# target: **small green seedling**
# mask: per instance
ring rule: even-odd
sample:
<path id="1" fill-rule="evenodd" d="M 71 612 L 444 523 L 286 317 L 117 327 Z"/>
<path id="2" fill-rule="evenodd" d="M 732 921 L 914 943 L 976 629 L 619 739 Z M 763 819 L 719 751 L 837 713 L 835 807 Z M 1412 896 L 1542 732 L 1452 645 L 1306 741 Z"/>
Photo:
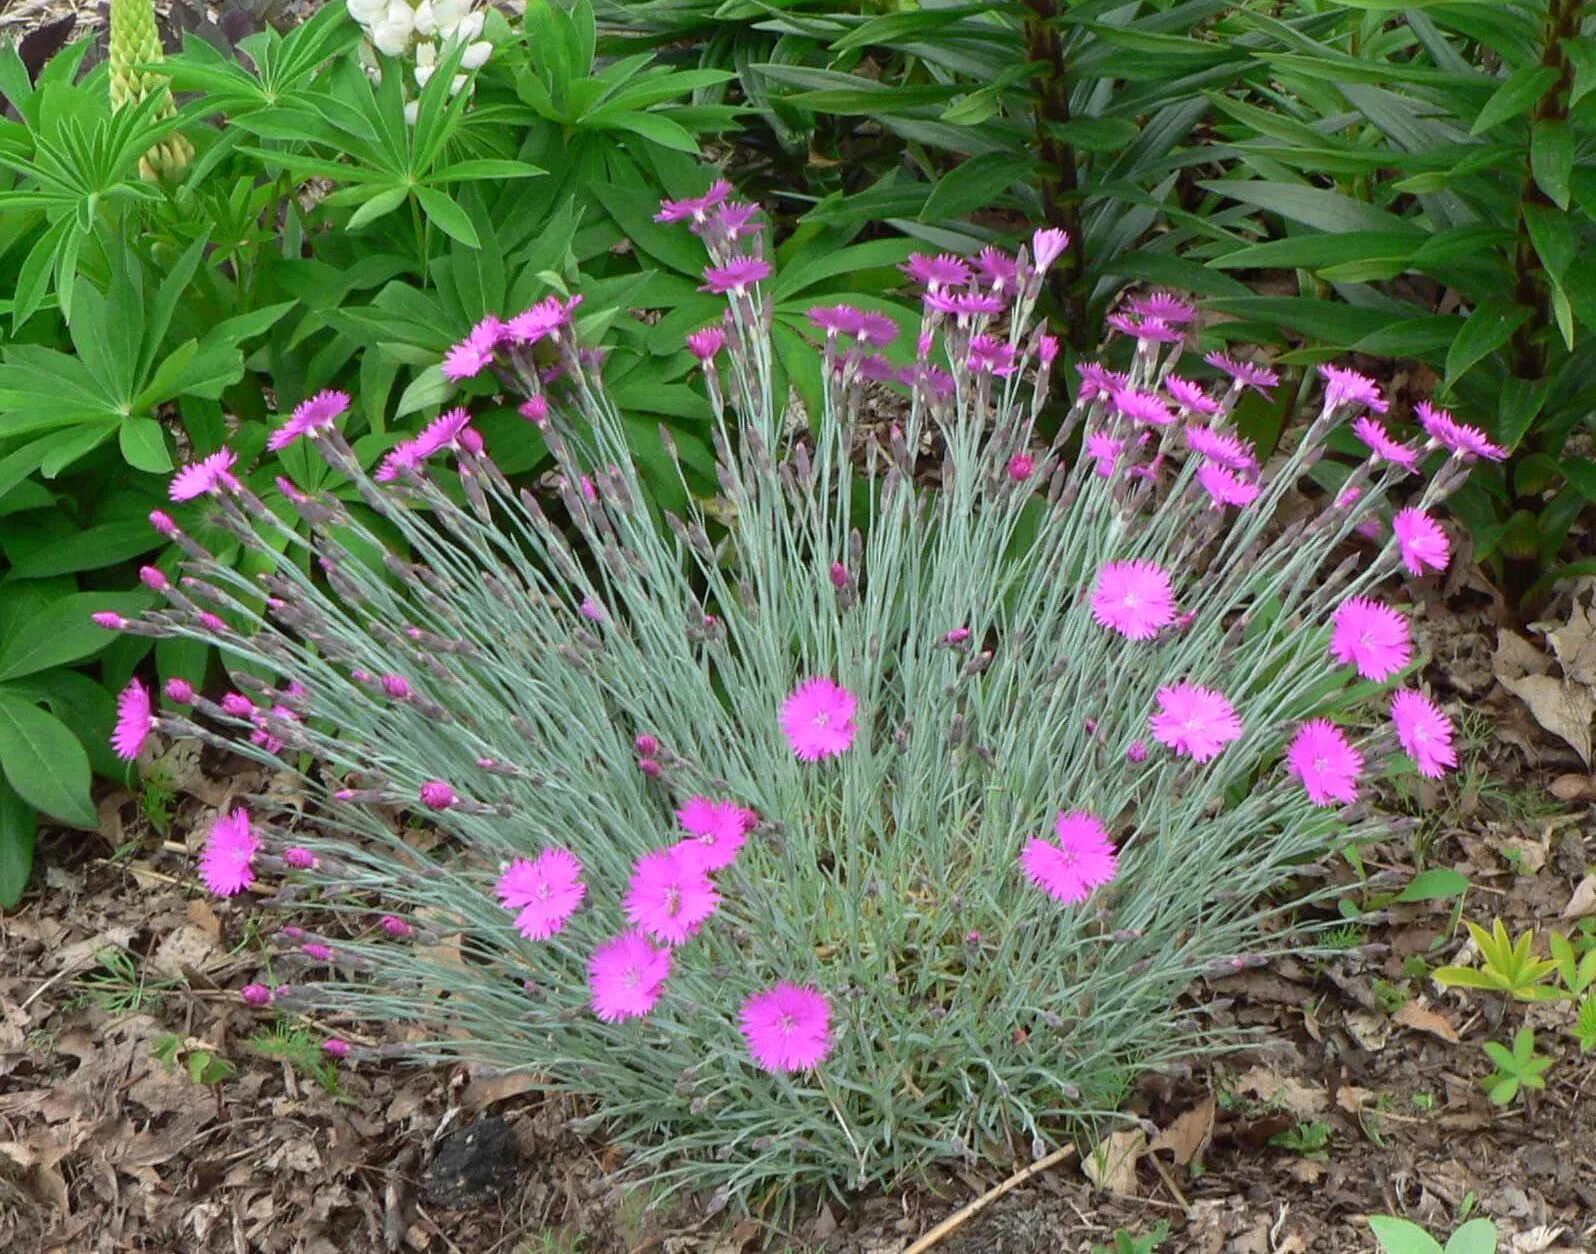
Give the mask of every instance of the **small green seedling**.
<path id="1" fill-rule="evenodd" d="M 1545 983 L 1546 977 L 1559 968 L 1555 960 L 1533 957 L 1534 932 L 1529 930 L 1514 940 L 1510 939 L 1503 921 L 1497 918 L 1490 932 L 1470 921 L 1467 926 L 1482 956 L 1482 964 L 1480 968 L 1450 966 L 1436 969 L 1434 979 L 1444 986 L 1473 988 L 1504 993 L 1518 1000 L 1529 1002 L 1559 1000 L 1564 994 Z"/>
<path id="2" fill-rule="evenodd" d="M 1545 1088 L 1544 1072 L 1551 1066 L 1553 1058 L 1535 1053 L 1535 1034 L 1530 1027 L 1521 1027 L 1515 1036 L 1511 1050 L 1496 1042 L 1486 1042 L 1483 1048 L 1497 1067 L 1497 1071 L 1484 1081 L 1489 1099 L 1495 1104 L 1508 1105 L 1522 1088 L 1541 1090 Z"/>
<path id="3" fill-rule="evenodd" d="M 1094 1244 L 1091 1254 L 1154 1254 L 1168 1237 L 1170 1229 L 1169 1221 L 1161 1220 L 1144 1236 L 1138 1237 L 1123 1228 L 1117 1229 L 1113 1236 L 1111 1245 Z"/>
<path id="4" fill-rule="evenodd" d="M 188 1045 L 178 1034 L 165 1033 L 155 1037 L 151 1044 L 151 1055 L 171 1070 L 181 1061 L 195 1083 L 208 1086 L 218 1085 L 236 1073 L 236 1065 L 207 1048 Z"/>
<path id="5" fill-rule="evenodd" d="M 1290 1129 L 1271 1138 L 1270 1143 L 1309 1157 L 1326 1157 L 1325 1152 L 1329 1144 L 1332 1130 L 1330 1124 L 1320 1121 L 1298 1123 Z"/>
<path id="6" fill-rule="evenodd" d="M 1464 1223 L 1454 1232 L 1444 1247 L 1417 1225 L 1407 1220 L 1389 1216 L 1371 1216 L 1369 1222 L 1384 1254 L 1495 1254 L 1499 1237 L 1494 1224 L 1482 1218 Z"/>

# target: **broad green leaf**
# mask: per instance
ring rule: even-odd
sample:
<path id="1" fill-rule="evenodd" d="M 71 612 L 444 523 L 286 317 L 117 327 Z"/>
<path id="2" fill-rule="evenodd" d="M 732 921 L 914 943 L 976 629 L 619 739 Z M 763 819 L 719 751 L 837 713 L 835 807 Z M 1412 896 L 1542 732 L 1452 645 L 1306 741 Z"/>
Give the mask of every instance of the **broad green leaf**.
<path id="1" fill-rule="evenodd" d="M 1469 880 L 1461 872 L 1448 868 L 1432 868 L 1416 875 L 1395 899 L 1399 902 L 1418 902 L 1450 899 L 1464 895 L 1470 886 Z"/>
<path id="2" fill-rule="evenodd" d="M 0 651 L 0 682 L 17 679 L 54 667 L 78 661 L 110 645 L 116 638 L 114 634 L 93 624 L 90 615 L 104 611 L 130 616 L 140 613 L 151 605 L 151 596 L 138 592 L 116 593 L 91 592 L 67 595 L 31 612 L 25 620 L 14 625 Z"/>
<path id="3" fill-rule="evenodd" d="M 1368 1217 L 1370 1225 L 1385 1254 L 1443 1254 L 1442 1247 L 1421 1228 L 1410 1221 L 1392 1216 L 1377 1215 Z M 1338 0 L 1342 3 L 1351 3 L 1351 0 Z"/>
<path id="4" fill-rule="evenodd" d="M 1573 455 L 1565 455 L 1558 464 L 1560 470 L 1569 483 L 1589 502 L 1596 503 L 1596 463 L 1586 458 Z"/>
<path id="5" fill-rule="evenodd" d="M 547 173 L 544 169 L 526 162 L 496 158 L 468 159 L 431 172 L 428 180 L 434 184 L 472 181 L 480 179 L 505 179 L 538 176 Z"/>
<path id="6" fill-rule="evenodd" d="M 902 263 L 916 248 L 915 241 L 898 238 L 872 241 L 839 249 L 829 249 L 817 256 L 801 254 L 777 273 L 771 285 L 771 295 L 779 303 L 830 278 L 875 269 L 886 269 Z"/>
<path id="7" fill-rule="evenodd" d="M 1470 134 L 1479 135 L 1493 127 L 1523 115 L 1558 81 L 1558 71 L 1548 66 L 1536 65 L 1519 69 L 1503 82 L 1486 102 L 1471 128 Z"/>
<path id="8" fill-rule="evenodd" d="M 918 216 L 921 221 L 946 221 L 961 217 L 977 209 L 990 206 L 1015 183 L 1028 178 L 1037 166 L 1035 160 L 1026 154 L 986 153 L 966 160 L 936 183 Z"/>
<path id="9" fill-rule="evenodd" d="M 1498 1247 L 1498 1231 L 1493 1222 L 1484 1218 L 1476 1218 L 1468 1221 L 1455 1230 L 1444 1248 L 1444 1254 L 1496 1254 Z"/>
<path id="10" fill-rule="evenodd" d="M 14 549 L 13 577 L 31 579 L 103 568 L 142 554 L 160 546 L 163 542 L 145 520 L 131 520 L 96 525 L 87 529 Z"/>
<path id="11" fill-rule="evenodd" d="M 1579 249 L 1578 233 L 1568 214 L 1534 202 L 1525 202 L 1522 207 L 1524 219 L 1532 242 L 1543 266 L 1554 280 L 1561 280 Z"/>
<path id="12" fill-rule="evenodd" d="M 4 778 L 0 776 L 0 910 L 9 910 L 15 907 L 25 890 L 32 868 L 38 817 L 36 810 L 21 799 Z"/>
<path id="13" fill-rule="evenodd" d="M 1569 207 L 1575 152 L 1574 134 L 1567 121 L 1560 118 L 1544 118 L 1534 123 L 1531 134 L 1531 172 L 1538 186 L 1558 207 L 1566 211 Z"/>
<path id="14" fill-rule="evenodd" d="M 394 417 L 400 418 L 441 403 L 448 397 L 454 386 L 444 376 L 440 365 L 433 364 L 422 371 L 413 379 L 402 394 Z"/>
<path id="15" fill-rule="evenodd" d="M 61 720 L 10 693 L 0 690 L 0 770 L 21 798 L 36 809 L 61 821 L 92 829 L 99 821 L 90 794 L 90 767 L 83 747 Z"/>
<path id="16" fill-rule="evenodd" d="M 161 474 L 171 472 L 173 465 L 167 447 L 163 430 L 159 422 L 152 418 L 130 415 L 122 420 L 119 430 L 119 443 L 124 459 L 133 467 L 150 473 Z"/>
<path id="17" fill-rule="evenodd" d="M 1493 296 L 1481 302 L 1465 322 L 1447 355 L 1445 366 L 1446 379 L 1451 382 L 1504 344 L 1534 313 L 1529 308 L 1517 305 L 1508 296 Z"/>

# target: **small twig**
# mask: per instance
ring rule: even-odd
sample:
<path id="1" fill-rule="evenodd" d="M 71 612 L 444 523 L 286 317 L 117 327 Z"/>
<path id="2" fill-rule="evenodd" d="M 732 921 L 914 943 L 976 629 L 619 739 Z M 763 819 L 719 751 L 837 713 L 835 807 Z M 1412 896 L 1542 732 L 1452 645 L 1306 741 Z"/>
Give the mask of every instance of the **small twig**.
<path id="1" fill-rule="evenodd" d="M 1050 1153 L 1011 1176 L 942 1221 L 907 1248 L 903 1254 L 924 1254 L 999 1198 L 1044 1171 L 1075 1153 L 1075 1147 L 1069 1143 Z"/>
<path id="2" fill-rule="evenodd" d="M 1151 1153 L 1146 1156 L 1151 1162 L 1156 1172 L 1179 1204 L 1182 1210 L 1189 1212 L 1190 1204 L 1181 1191 L 1172 1175 L 1164 1165 L 1156 1153 Z"/>

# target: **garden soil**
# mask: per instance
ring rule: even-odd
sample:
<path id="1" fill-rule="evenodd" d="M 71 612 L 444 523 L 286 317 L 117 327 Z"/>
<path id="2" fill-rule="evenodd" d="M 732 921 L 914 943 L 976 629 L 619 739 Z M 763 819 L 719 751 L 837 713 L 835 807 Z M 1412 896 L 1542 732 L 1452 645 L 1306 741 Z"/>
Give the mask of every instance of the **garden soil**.
<path id="1" fill-rule="evenodd" d="M 106 795 L 99 835 L 55 834 L 41 851 L 42 885 L 0 922 L 0 1251 L 465 1252 L 583 1251 L 587 1254 L 738 1254 L 761 1249 L 900 1254 L 937 1223 L 1026 1164 L 952 1171 L 898 1195 L 802 1201 L 794 1224 L 780 1231 L 753 1217 L 706 1213 L 703 1198 L 652 1203 L 648 1189 L 616 1182 L 625 1159 L 599 1137 L 574 1132 L 581 1107 L 529 1093 L 523 1080 L 366 1064 L 318 1070 L 315 1026 L 297 1037 L 235 992 L 261 972 L 261 947 L 247 902 L 209 900 L 195 888 L 192 851 L 207 815 L 236 795 L 285 786 L 283 779 L 178 743 L 162 762 L 172 796 Z M 1129 1124 L 1092 1153 L 1067 1155 L 937 1243 L 939 1254 L 1066 1254 L 1168 1222 L 1164 1251 L 1300 1254 L 1373 1250 L 1367 1214 L 1403 1214 L 1444 1235 L 1465 1212 L 1492 1217 L 1511 1252 L 1596 1250 L 1596 1069 L 1561 1036 L 1546 1090 L 1502 1109 L 1485 1100 L 1483 1041 L 1508 1039 L 1524 1019 L 1558 1042 L 1559 1008 L 1504 1007 L 1494 998 L 1443 991 L 1414 973 L 1410 959 L 1455 960 L 1466 938 L 1446 900 L 1389 905 L 1329 960 L 1280 962 L 1193 987 L 1190 1008 L 1214 1026 L 1257 1033 L 1257 1047 L 1151 1076 L 1138 1087 Z M 1596 907 L 1596 778 L 1499 683 L 1498 610 L 1467 586 L 1452 589 L 1452 609 L 1418 616 L 1433 689 L 1466 707 L 1464 768 L 1425 796 L 1388 796 L 1390 808 L 1428 816 L 1412 837 L 1370 851 L 1367 870 L 1410 876 L 1419 866 L 1458 868 L 1471 879 L 1464 917 L 1505 919 L 1512 931 L 1573 926 Z"/>

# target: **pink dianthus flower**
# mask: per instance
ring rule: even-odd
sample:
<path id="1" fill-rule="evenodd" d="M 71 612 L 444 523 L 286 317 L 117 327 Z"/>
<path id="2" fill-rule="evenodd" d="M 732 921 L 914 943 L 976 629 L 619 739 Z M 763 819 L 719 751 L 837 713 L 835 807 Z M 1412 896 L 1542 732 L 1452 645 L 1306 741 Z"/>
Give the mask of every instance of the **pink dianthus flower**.
<path id="1" fill-rule="evenodd" d="M 1227 505 L 1244 507 L 1252 503 L 1260 494 L 1260 486 L 1255 482 L 1241 478 L 1237 473 L 1221 465 L 1209 462 L 1198 468 L 1196 478 L 1209 497 L 1213 508 L 1221 508 Z"/>
<path id="2" fill-rule="evenodd" d="M 1099 571 L 1091 599 L 1092 615 L 1098 624 L 1134 640 L 1154 639 L 1160 629 L 1173 621 L 1175 613 L 1173 593 L 1168 573 L 1151 560 L 1109 562 Z"/>
<path id="3" fill-rule="evenodd" d="M 1423 574 L 1426 569 L 1444 571 L 1450 561 L 1450 546 L 1447 534 L 1437 521 L 1417 508 L 1411 506 L 1398 511 L 1393 518 L 1392 524 L 1405 568 L 1415 576 Z"/>
<path id="4" fill-rule="evenodd" d="M 830 1029 L 831 1015 L 830 1005 L 819 989 L 783 981 L 748 998 L 740 1012 L 741 1028 L 751 1054 L 758 1066 L 769 1072 L 796 1072 L 810 1069 L 820 1064 L 831 1053 L 834 1043 Z"/>
<path id="5" fill-rule="evenodd" d="M 622 903 L 627 918 L 655 940 L 671 945 L 682 944 L 695 934 L 718 907 L 720 898 L 700 861 L 684 850 L 673 847 L 649 852 L 638 859 Z"/>
<path id="6" fill-rule="evenodd" d="M 252 861 L 261 844 L 253 830 L 249 813 L 243 806 L 220 815 L 214 820 L 205 841 L 200 862 L 201 876 L 208 890 L 220 896 L 233 896 L 254 885 Z"/>
<path id="7" fill-rule="evenodd" d="M 593 1009 L 598 1018 L 606 1022 L 616 1022 L 648 1014 L 658 1002 L 671 969 L 672 953 L 669 947 L 656 949 L 642 932 L 633 929 L 597 946 L 589 958 L 588 969 Z"/>
<path id="8" fill-rule="evenodd" d="M 118 758 L 127 761 L 136 759 L 153 731 L 152 705 L 149 692 L 139 680 L 133 679 L 117 698 L 117 717 L 110 743 Z"/>
<path id="9" fill-rule="evenodd" d="M 1160 688 L 1155 695 L 1160 709 L 1149 716 L 1149 726 L 1153 737 L 1178 755 L 1188 755 L 1198 763 L 1207 762 L 1217 756 L 1226 745 L 1240 738 L 1244 725 L 1223 693 L 1184 681 Z"/>
<path id="10" fill-rule="evenodd" d="M 1363 416 L 1356 419 L 1352 425 L 1353 432 L 1371 449 L 1372 459 L 1376 462 L 1384 460 L 1410 473 L 1418 470 L 1418 453 L 1405 444 L 1392 438 L 1384 425 L 1373 418 Z"/>
<path id="11" fill-rule="evenodd" d="M 1434 701 L 1418 690 L 1404 689 L 1394 695 L 1391 706 L 1392 719 L 1402 748 L 1414 761 L 1419 773 L 1429 778 L 1440 778 L 1447 770 L 1456 767 L 1457 757 L 1453 742 L 1454 729 L 1450 720 Z"/>
<path id="12" fill-rule="evenodd" d="M 1055 821 L 1056 843 L 1037 837 L 1030 838 L 1021 854 L 1021 863 L 1026 875 L 1046 893 L 1064 904 L 1077 905 L 1086 902 L 1096 889 L 1111 882 L 1117 874 L 1117 853 L 1101 820 L 1088 811 L 1060 812 Z"/>
<path id="13" fill-rule="evenodd" d="M 714 801 L 702 796 L 693 796 L 676 813 L 676 817 L 690 837 L 678 846 L 690 848 L 690 855 L 707 871 L 721 870 L 732 864 L 758 819 L 755 813 L 730 801 Z"/>
<path id="14" fill-rule="evenodd" d="M 1310 721 L 1299 728 L 1286 753 L 1289 772 L 1301 780 L 1311 802 L 1316 806 L 1353 803 L 1358 795 L 1357 778 L 1363 767 L 1363 756 L 1347 739 L 1343 732 L 1328 720 L 1323 718 Z"/>
<path id="15" fill-rule="evenodd" d="M 285 423 L 272 433 L 267 442 L 267 449 L 277 451 L 291 445 L 304 436 L 331 428 L 338 417 L 348 410 L 351 400 L 349 394 L 339 390 L 324 390 L 300 402 Z"/>
<path id="16" fill-rule="evenodd" d="M 858 701 L 853 694 L 827 677 L 816 676 L 802 682 L 784 702 L 781 713 L 782 728 L 794 753 L 801 761 L 810 762 L 841 754 L 850 748 L 857 734 L 854 720 Z"/>
<path id="17" fill-rule="evenodd" d="M 699 290 L 721 295 L 743 295 L 750 286 L 769 277 L 773 272 L 770 264 L 762 258 L 744 255 L 732 257 L 724 266 L 710 266 L 703 271 L 705 283 Z"/>
<path id="18" fill-rule="evenodd" d="M 1342 603 L 1333 615 L 1330 654 L 1338 663 L 1355 665 L 1360 676 L 1381 683 L 1400 672 L 1410 661 L 1411 647 L 1406 619 L 1395 610 L 1364 597 L 1352 597 Z"/>
<path id="19" fill-rule="evenodd" d="M 518 858 L 505 867 L 497 882 L 496 889 L 499 901 L 506 909 L 518 911 L 515 923 L 518 931 L 529 940 L 546 940 L 561 931 L 586 897 L 582 863 L 573 853 L 559 846 L 550 846 L 532 859 Z"/>
<path id="20" fill-rule="evenodd" d="M 199 461 L 188 464 L 175 473 L 169 486 L 169 497 L 175 502 L 183 502 L 208 493 L 216 493 L 236 483 L 230 472 L 237 460 L 237 454 L 225 446 Z"/>

